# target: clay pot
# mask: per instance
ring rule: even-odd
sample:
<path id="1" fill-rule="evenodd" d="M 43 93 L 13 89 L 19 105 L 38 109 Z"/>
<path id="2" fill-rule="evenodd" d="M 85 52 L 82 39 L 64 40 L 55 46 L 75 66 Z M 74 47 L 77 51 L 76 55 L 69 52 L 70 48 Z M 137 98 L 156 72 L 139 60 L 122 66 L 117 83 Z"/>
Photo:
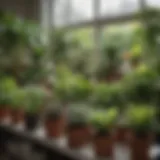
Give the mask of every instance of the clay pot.
<path id="1" fill-rule="evenodd" d="M 9 107 L 3 106 L 5 107 L 0 107 L 0 122 L 4 120 L 6 118 L 10 117 L 10 111 Z"/>
<path id="2" fill-rule="evenodd" d="M 92 135 L 92 131 L 90 126 L 69 126 L 68 133 L 67 131 L 68 137 L 68 144 L 70 148 L 81 148 L 89 143 L 91 139 Z"/>
<path id="3" fill-rule="evenodd" d="M 121 143 L 127 143 L 129 134 L 131 134 L 131 132 L 129 128 L 125 127 L 119 127 L 117 128 L 116 128 L 115 132 L 113 134 L 114 142 L 115 142 L 118 143 L 116 142 Z"/>
<path id="4" fill-rule="evenodd" d="M 51 117 L 47 117 L 45 121 L 45 129 L 47 137 L 52 138 L 57 138 L 61 137 L 64 133 L 65 129 L 65 120 L 64 116 L 59 116 L 61 117 L 55 117 L 57 118 Z"/>
<path id="5" fill-rule="evenodd" d="M 133 132 L 130 138 L 130 142 L 131 154 L 131 160 L 150 160 L 149 155 L 149 149 L 151 145 L 153 139 L 153 135 L 148 133 L 137 133 Z"/>
<path id="6" fill-rule="evenodd" d="M 96 154 L 98 157 L 111 158 L 112 156 L 113 148 L 112 150 L 113 141 L 112 136 L 109 134 L 108 133 L 104 134 L 98 133 L 95 137 L 94 141 L 93 143 Z"/>
<path id="7" fill-rule="evenodd" d="M 26 113 L 25 116 L 25 126 L 28 131 L 34 131 L 32 130 L 36 129 L 37 125 L 38 127 L 39 119 L 39 115 L 35 113 Z"/>
<path id="8" fill-rule="evenodd" d="M 122 74 L 118 72 L 116 70 L 112 72 L 108 75 L 106 80 L 108 81 L 106 82 L 112 82 L 120 80 L 122 78 Z"/>
<path id="9" fill-rule="evenodd" d="M 19 123 L 24 122 L 24 110 L 22 109 L 15 109 L 17 110 L 12 110 L 11 113 L 11 119 L 14 124 L 18 124 Z"/>

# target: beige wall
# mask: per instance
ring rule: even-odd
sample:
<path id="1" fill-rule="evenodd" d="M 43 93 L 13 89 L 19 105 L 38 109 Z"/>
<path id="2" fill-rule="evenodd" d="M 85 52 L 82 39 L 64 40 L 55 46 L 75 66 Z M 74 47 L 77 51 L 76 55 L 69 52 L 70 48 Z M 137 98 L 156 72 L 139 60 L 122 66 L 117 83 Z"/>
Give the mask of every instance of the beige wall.
<path id="1" fill-rule="evenodd" d="M 13 12 L 22 17 L 33 20 L 37 20 L 40 21 L 40 14 L 41 16 L 40 11 L 40 0 L 0 0 L 0 10 L 10 11 Z"/>

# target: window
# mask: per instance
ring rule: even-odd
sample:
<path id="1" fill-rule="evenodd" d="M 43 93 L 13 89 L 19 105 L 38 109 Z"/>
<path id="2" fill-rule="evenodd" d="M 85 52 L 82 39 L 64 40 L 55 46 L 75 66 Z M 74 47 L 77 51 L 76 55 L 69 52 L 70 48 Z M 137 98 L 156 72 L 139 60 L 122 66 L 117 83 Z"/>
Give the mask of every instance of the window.
<path id="1" fill-rule="evenodd" d="M 155 6 L 160 7 L 160 0 L 145 0 L 147 1 L 147 5 L 151 7 L 157 7 Z"/>
<path id="2" fill-rule="evenodd" d="M 56 26 L 63 26 L 67 25 L 69 20 L 68 18 L 70 14 L 70 0 L 55 0 L 54 3 L 54 13 L 53 11 L 54 16 L 53 14 L 54 24 Z"/>
<path id="3" fill-rule="evenodd" d="M 79 22 L 88 20 L 93 19 L 93 0 L 56 0 L 54 3 L 55 8 L 54 11 L 54 22 L 56 26 L 64 26 L 70 24 L 77 23 Z"/>
<path id="4" fill-rule="evenodd" d="M 70 22 L 73 23 L 74 23 L 87 20 L 93 19 L 93 0 L 70 0 L 71 2 L 71 9 Z"/>
<path id="5" fill-rule="evenodd" d="M 139 7 L 138 2 L 140 1 L 136 0 L 110 0 L 112 1 L 105 0 L 101 0 L 100 8 L 101 14 L 101 16 L 113 16 L 121 14 L 123 14 L 121 15 L 131 13 L 137 11 Z"/>

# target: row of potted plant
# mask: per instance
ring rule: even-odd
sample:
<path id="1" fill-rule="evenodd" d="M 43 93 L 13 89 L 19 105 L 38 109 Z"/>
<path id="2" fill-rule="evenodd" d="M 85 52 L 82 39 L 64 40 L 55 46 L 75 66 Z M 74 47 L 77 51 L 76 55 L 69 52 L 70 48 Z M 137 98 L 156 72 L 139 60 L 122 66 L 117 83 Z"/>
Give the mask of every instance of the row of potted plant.
<path id="1" fill-rule="evenodd" d="M 119 141 L 127 143 L 131 148 L 133 160 L 136 159 L 144 159 L 144 160 L 149 158 L 148 154 L 147 154 L 154 135 L 152 131 L 152 127 L 154 124 L 153 118 L 155 114 L 153 109 L 146 106 L 135 106 L 129 107 L 127 111 L 124 113 L 126 123 L 123 123 L 117 126 L 117 121 L 119 121 L 119 114 L 117 108 L 113 108 L 106 110 L 101 110 L 99 111 L 95 110 L 91 111 L 87 108 L 83 108 L 79 105 L 75 104 L 75 107 L 69 111 L 68 117 L 65 116 L 63 111 L 60 107 L 54 108 L 49 112 L 47 114 L 45 118 L 44 124 L 47 136 L 50 138 L 55 138 L 60 137 L 64 134 L 67 134 L 68 144 L 71 148 L 80 148 L 86 145 L 86 144 L 93 143 L 96 152 L 98 156 L 107 157 L 112 157 L 113 147 L 114 143 Z M 21 88 L 14 87 L 14 93 L 10 90 L 7 95 L 1 102 L 0 113 L 0 120 L 6 116 L 10 116 L 13 124 L 16 124 L 20 122 L 25 122 L 27 129 L 32 130 L 37 126 L 38 119 L 40 111 L 43 107 L 44 97 L 45 99 L 45 93 L 40 89 L 35 87 Z M 11 86 L 15 86 L 13 82 Z"/>

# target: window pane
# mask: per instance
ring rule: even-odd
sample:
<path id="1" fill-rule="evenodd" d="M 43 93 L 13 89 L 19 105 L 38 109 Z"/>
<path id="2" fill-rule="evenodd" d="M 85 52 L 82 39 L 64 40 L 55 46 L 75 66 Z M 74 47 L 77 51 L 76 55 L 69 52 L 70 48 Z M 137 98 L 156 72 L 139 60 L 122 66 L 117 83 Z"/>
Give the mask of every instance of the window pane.
<path id="1" fill-rule="evenodd" d="M 100 8 L 101 16 L 112 16 L 122 14 L 122 15 L 125 14 L 132 13 L 138 10 L 139 6 L 138 0 L 110 0 L 112 1 L 105 0 L 101 0 Z"/>
<path id="2" fill-rule="evenodd" d="M 70 0 L 71 2 L 71 4 L 72 8 L 71 6 L 70 22 L 72 23 L 76 23 L 76 22 L 88 20 L 93 18 L 93 0 Z"/>
<path id="3" fill-rule="evenodd" d="M 55 0 L 54 5 L 54 14 L 53 12 L 54 16 L 53 14 L 54 21 L 54 25 L 59 26 L 63 26 L 67 24 L 68 24 L 68 18 L 70 10 L 70 0 Z"/>
<path id="4" fill-rule="evenodd" d="M 145 0 L 147 1 L 147 5 L 153 7 L 158 7 L 156 6 L 160 7 L 160 0 Z"/>

